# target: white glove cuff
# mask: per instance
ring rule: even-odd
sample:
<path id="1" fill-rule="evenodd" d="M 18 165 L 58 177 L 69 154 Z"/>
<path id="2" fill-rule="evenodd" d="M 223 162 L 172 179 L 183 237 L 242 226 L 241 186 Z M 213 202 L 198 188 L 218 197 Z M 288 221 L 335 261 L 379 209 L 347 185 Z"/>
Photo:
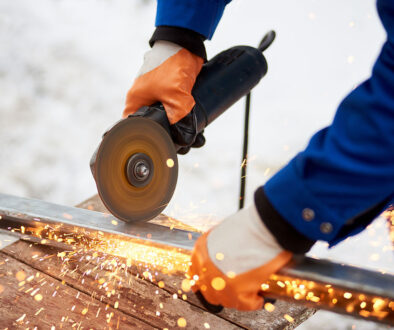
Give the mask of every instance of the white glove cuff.
<path id="1" fill-rule="evenodd" d="M 210 258 L 214 263 L 224 274 L 233 273 L 238 274 L 243 273 L 263 265 L 273 259 L 283 250 L 263 222 L 260 217 L 254 204 L 238 212 L 222 221 L 219 225 L 212 230 L 207 239 L 208 251 Z"/>
<path id="2" fill-rule="evenodd" d="M 145 53 L 144 58 L 144 62 L 137 75 L 137 77 L 142 75 L 154 69 L 162 64 L 162 63 L 182 49 L 182 47 L 178 45 L 168 41 L 159 40 L 156 41 L 151 49 Z"/>

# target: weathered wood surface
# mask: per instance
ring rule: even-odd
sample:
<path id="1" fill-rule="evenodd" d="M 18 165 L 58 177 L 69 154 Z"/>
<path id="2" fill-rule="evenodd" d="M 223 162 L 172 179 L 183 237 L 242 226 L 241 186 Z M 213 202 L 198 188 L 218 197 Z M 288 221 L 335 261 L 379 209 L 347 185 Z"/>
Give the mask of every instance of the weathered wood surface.
<path id="1" fill-rule="evenodd" d="M 26 243 L 21 241 L 4 249 L 3 252 L 60 281 L 64 281 L 70 286 L 96 300 L 114 307 L 128 315 L 141 320 L 157 328 L 175 328 L 180 317 L 185 317 L 190 328 L 195 329 L 203 328 L 206 322 L 216 329 L 228 329 L 235 328 L 232 324 L 207 312 L 200 310 L 196 313 L 197 308 L 181 299 L 174 299 L 173 295 L 151 284 L 148 280 L 137 278 L 132 274 L 121 273 L 121 268 L 115 268 L 111 263 L 101 268 L 99 255 L 97 260 L 86 260 L 86 255 L 80 254 L 69 256 L 65 255 L 62 262 L 58 249 L 47 246 L 33 244 L 29 249 L 29 253 L 26 253 Z"/>
<path id="2" fill-rule="evenodd" d="M 0 253 L 0 325 L 5 328 L 28 328 L 49 329 L 53 326 L 64 329 L 107 329 L 164 328 L 173 329 L 186 324 L 186 329 L 237 329 L 241 328 L 262 329 L 292 329 L 312 315 L 314 310 L 279 301 L 275 305 L 275 310 L 271 312 L 265 310 L 245 313 L 232 310 L 224 310 L 218 316 L 205 311 L 193 293 L 181 291 L 183 276 L 171 276 L 159 273 L 147 274 L 144 269 L 124 264 L 124 260 L 92 251 L 64 251 L 48 246 L 19 241 L 2 249 Z M 78 206 L 97 211 L 107 212 L 96 195 Z M 160 216 L 153 221 L 163 225 L 179 227 L 189 230 L 193 228 L 164 216 Z M 295 320 L 290 322 L 283 317 L 287 314 Z M 24 272 L 23 281 L 18 272 Z M 40 296 L 35 299 L 36 294 L 42 294 L 42 300 Z M 26 280 L 32 276 L 31 281 Z"/>
<path id="3" fill-rule="evenodd" d="M 136 329 L 147 329 L 151 327 L 147 324 L 131 317 L 105 304 L 74 288 L 67 283 L 50 276 L 1 252 L 0 253 L 0 327 L 14 329 L 19 328 L 23 329 L 30 328 L 49 329 L 53 326 L 65 329 L 93 329 L 120 328 L 121 323 L 123 328 Z M 30 252 L 26 243 L 20 242 L 16 244 L 22 247 Z"/>

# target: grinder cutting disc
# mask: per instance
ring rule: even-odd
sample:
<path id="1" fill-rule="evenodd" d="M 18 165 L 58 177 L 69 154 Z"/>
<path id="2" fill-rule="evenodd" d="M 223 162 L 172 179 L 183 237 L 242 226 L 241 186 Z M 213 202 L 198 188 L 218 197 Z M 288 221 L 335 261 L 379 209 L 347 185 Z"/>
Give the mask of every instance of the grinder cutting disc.
<path id="1" fill-rule="evenodd" d="M 103 140 L 98 149 L 93 170 L 99 194 L 104 204 L 111 213 L 118 218 L 127 222 L 146 221 L 154 218 L 166 207 L 172 196 L 176 185 L 178 173 L 178 164 L 176 151 L 172 139 L 161 125 L 150 119 L 135 116 L 131 116 L 119 122 L 104 135 Z"/>

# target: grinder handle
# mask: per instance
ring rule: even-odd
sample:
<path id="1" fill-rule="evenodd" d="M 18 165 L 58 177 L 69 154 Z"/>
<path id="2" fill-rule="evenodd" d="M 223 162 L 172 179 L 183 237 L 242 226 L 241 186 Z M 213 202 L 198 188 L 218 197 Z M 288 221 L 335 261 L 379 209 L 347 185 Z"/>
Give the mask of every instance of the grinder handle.
<path id="1" fill-rule="evenodd" d="M 196 80 L 192 93 L 196 103 L 194 109 L 197 119 L 197 131 L 200 132 L 213 121 L 240 99 L 251 91 L 265 75 L 268 69 L 267 62 L 264 56 L 260 50 L 256 48 L 248 46 L 235 46 L 217 55 L 205 64 Z M 263 45 L 266 49 L 270 43 L 271 37 L 265 40 Z"/>

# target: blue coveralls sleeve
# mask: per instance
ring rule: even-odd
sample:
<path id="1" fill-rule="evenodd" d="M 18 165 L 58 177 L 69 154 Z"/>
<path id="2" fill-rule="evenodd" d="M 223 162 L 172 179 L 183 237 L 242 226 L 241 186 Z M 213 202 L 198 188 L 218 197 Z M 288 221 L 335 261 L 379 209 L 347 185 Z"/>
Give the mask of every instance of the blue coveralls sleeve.
<path id="1" fill-rule="evenodd" d="M 172 26 L 186 28 L 199 33 L 209 39 L 211 39 L 220 20 L 223 14 L 225 7 L 232 0 L 158 0 L 157 3 L 156 26 Z"/>
<path id="2" fill-rule="evenodd" d="M 364 229 L 368 222 L 356 220 L 376 207 L 381 211 L 394 201 L 394 0 L 377 0 L 378 12 L 387 34 L 387 39 L 375 64 L 370 78 L 355 89 L 345 98 L 339 106 L 332 125 L 320 131 L 312 137 L 306 149 L 300 153 L 286 166 L 268 181 L 264 187 L 267 198 L 278 212 L 285 219 L 298 231 L 311 239 L 328 241 L 332 246 L 349 236 L 355 234 Z M 344 226 L 351 226 L 352 230 L 348 232 L 343 231 Z"/>

